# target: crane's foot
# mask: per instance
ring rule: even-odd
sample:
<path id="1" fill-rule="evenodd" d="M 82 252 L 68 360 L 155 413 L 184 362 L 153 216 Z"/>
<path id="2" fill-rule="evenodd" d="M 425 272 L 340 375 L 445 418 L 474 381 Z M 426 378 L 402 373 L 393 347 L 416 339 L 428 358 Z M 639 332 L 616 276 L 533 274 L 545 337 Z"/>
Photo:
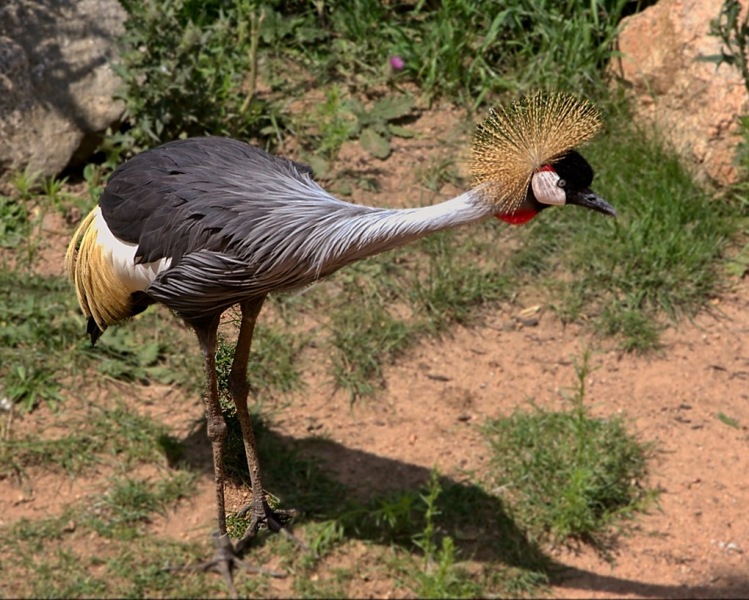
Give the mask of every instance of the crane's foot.
<path id="1" fill-rule="evenodd" d="M 308 549 L 307 545 L 296 537 L 288 530 L 287 525 L 298 513 L 293 509 L 275 509 L 270 507 L 263 494 L 253 495 L 253 500 L 237 512 L 238 517 L 243 518 L 250 514 L 250 523 L 241 540 L 237 543 L 238 550 L 242 552 L 259 531 L 265 528 L 274 533 L 280 533 L 303 548 Z"/>
<path id="2" fill-rule="evenodd" d="M 228 590 L 232 598 L 239 598 L 233 579 L 234 570 L 241 570 L 249 573 L 265 575 L 278 578 L 284 578 L 287 574 L 250 565 L 241 559 L 241 552 L 232 545 L 228 535 L 217 535 L 213 538 L 216 548 L 215 556 L 210 560 L 191 565 L 166 568 L 170 571 L 184 571 L 217 572 L 223 576 Z"/>

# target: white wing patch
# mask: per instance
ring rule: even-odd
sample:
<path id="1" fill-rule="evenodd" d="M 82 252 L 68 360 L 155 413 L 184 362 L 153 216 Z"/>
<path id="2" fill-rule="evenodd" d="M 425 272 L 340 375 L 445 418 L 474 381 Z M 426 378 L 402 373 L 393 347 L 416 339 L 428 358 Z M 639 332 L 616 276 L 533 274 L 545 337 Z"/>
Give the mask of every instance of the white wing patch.
<path id="1" fill-rule="evenodd" d="M 119 280 L 131 293 L 137 291 L 144 291 L 159 274 L 170 267 L 172 258 L 164 258 L 149 263 L 135 264 L 135 256 L 138 246 L 137 244 L 125 242 L 116 237 L 108 227 L 99 207 L 96 207 L 94 225 L 97 231 L 97 242 L 111 262 L 113 269 Z"/>
<path id="2" fill-rule="evenodd" d="M 566 200 L 566 195 L 564 189 L 558 185 L 561 177 L 553 170 L 549 169 L 539 171 L 533 174 L 531 182 L 533 193 L 537 201 L 542 204 L 560 206 L 565 204 Z"/>

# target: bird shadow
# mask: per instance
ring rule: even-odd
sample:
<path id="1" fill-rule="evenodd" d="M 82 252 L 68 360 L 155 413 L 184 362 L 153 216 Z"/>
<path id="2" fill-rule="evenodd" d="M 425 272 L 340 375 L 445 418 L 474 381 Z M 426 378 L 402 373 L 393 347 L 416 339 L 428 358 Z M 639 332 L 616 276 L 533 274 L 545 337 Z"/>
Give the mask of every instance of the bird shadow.
<path id="1" fill-rule="evenodd" d="M 444 476 L 434 477 L 434 471 L 420 466 L 349 447 L 321 437 L 294 438 L 274 432 L 261 417 L 254 415 L 253 420 L 266 489 L 279 498 L 283 508 L 294 508 L 300 511 L 296 523 L 335 521 L 343 527 L 347 537 L 378 544 L 396 544 L 412 552 L 421 551 L 414 542 L 424 532 L 426 507 L 424 500 L 437 485 L 439 492 L 434 524 L 441 537 L 450 536 L 462 557 L 486 564 L 496 563 L 542 574 L 553 584 L 569 589 L 611 595 L 633 595 L 656 598 L 749 598 L 749 577 L 728 574 L 716 578 L 716 584 L 708 586 L 663 585 L 597 573 L 568 566 L 553 558 L 516 523 L 499 497 L 468 481 Z M 205 433 L 205 421 L 201 419 L 181 443 L 180 467 L 212 474 L 211 449 Z M 233 485 L 250 487 L 239 426 L 230 417 L 226 461 L 227 473 Z M 259 537 L 256 544 L 264 544 L 267 537 Z"/>
<path id="2" fill-rule="evenodd" d="M 566 566 L 559 574 L 555 583 L 569 590 L 584 590 L 601 594 L 607 597 L 630 597 L 696 599 L 741 599 L 749 597 L 749 577 L 730 574 L 713 578 L 718 581 L 713 585 L 664 585 L 600 574 L 585 570 Z M 654 573 L 647 573 L 648 577 L 653 578 Z"/>
<path id="3" fill-rule="evenodd" d="M 295 508 L 298 512 L 296 524 L 313 522 L 336 521 L 344 527 L 347 536 L 375 543 L 394 544 L 419 552 L 414 541 L 424 530 L 426 506 L 422 499 L 435 473 L 427 468 L 352 448 L 318 436 L 299 439 L 277 433 L 267 426 L 263 419 L 253 414 L 253 422 L 266 490 L 280 499 L 282 508 Z M 500 499 L 469 482 L 440 475 L 436 480 L 439 491 L 437 501 L 439 512 L 435 524 L 442 537 L 450 536 L 463 555 L 481 562 L 499 561 L 510 566 L 544 569 L 549 565 L 549 558 L 518 527 L 505 510 Z M 178 466 L 212 475 L 211 449 L 206 434 L 205 421 L 201 419 L 181 443 Z M 225 458 L 225 470 L 232 486 L 250 488 L 243 444 L 235 418 L 227 418 L 229 433 Z"/>

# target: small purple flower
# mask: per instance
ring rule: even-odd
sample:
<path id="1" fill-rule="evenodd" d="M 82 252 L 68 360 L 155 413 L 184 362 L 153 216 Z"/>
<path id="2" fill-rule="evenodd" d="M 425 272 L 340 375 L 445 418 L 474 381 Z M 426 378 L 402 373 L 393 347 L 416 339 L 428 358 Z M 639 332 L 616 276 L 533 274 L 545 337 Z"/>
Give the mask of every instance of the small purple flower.
<path id="1" fill-rule="evenodd" d="M 405 64 L 404 60 L 400 56 L 396 55 L 390 57 L 389 62 L 392 69 L 398 71 L 402 70 L 404 68 Z"/>

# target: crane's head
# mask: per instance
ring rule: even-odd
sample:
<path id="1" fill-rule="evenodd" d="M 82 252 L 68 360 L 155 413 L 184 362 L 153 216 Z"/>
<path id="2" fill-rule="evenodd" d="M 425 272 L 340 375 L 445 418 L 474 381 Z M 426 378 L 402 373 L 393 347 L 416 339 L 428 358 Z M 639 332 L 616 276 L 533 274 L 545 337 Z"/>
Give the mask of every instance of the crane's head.
<path id="1" fill-rule="evenodd" d="M 616 210 L 590 189 L 594 175 L 592 166 L 574 149 L 593 137 L 601 125 L 600 112 L 590 103 L 562 93 L 537 93 L 513 104 L 509 107 L 490 111 L 489 115 L 477 128 L 473 139 L 471 171 L 483 197 L 495 207 L 495 216 L 511 224 L 522 224 L 529 221 L 545 207 L 572 204 L 589 208 L 616 217 Z"/>

